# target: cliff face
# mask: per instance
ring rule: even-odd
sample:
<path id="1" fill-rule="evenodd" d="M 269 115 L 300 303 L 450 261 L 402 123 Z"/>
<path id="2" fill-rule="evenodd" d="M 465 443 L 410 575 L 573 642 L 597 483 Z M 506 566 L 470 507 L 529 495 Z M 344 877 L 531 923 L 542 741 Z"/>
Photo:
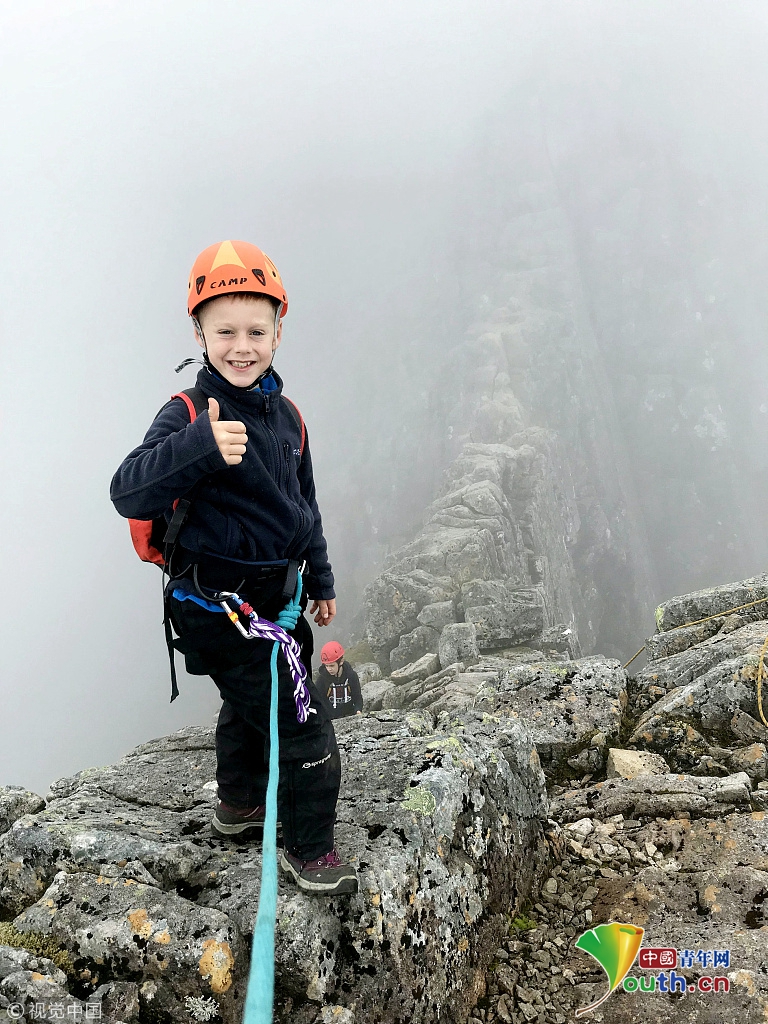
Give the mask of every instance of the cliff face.
<path id="1" fill-rule="evenodd" d="M 541 591 L 545 625 L 561 621 L 575 628 L 583 650 L 627 657 L 644 631 L 659 597 L 747 574 L 768 555 L 766 537 L 753 513 L 765 501 L 764 425 L 767 405 L 755 385 L 767 368 L 760 327 L 766 313 L 760 281 L 766 267 L 765 247 L 752 226 L 766 199 L 760 192 L 739 187 L 738 175 L 665 126 L 649 121 L 629 131 L 609 97 L 598 107 L 553 85 L 546 99 L 509 104 L 488 130 L 484 149 L 455 176 L 456 205 L 429 299 L 441 306 L 445 327 L 438 335 L 421 337 L 406 368 L 431 382 L 428 410 L 421 407 L 412 463 L 402 450 L 385 504 L 394 510 L 408 493 L 431 496 L 425 522 L 390 530 L 385 573 L 369 592 L 365 622 L 372 647 L 386 662 L 389 626 L 378 594 L 385 579 L 421 567 L 439 577 L 461 621 L 464 587 L 474 579 Z M 436 545 L 448 544 L 446 509 L 478 534 L 490 526 L 472 505 L 457 513 L 470 483 L 475 487 L 500 485 L 506 505 L 493 541 L 497 551 L 483 562 L 434 570 Z M 518 455 L 501 483 L 496 457 L 477 446 L 502 444 L 517 452 L 526 444 L 536 452 L 527 474 Z M 402 409 L 402 425 L 416 423 L 412 405 Z M 407 622 L 415 630 L 420 609 L 416 607 Z M 536 533 L 531 523 L 549 524 Z"/>
<path id="2" fill-rule="evenodd" d="M 495 608 L 490 616 L 510 621 L 481 637 L 488 649 L 537 634 L 528 624 L 531 604 L 538 605 L 538 632 L 560 623 L 573 631 L 584 650 L 620 654 L 650 610 L 652 589 L 649 553 L 610 381 L 591 325 L 570 224 L 540 138 L 515 138 L 514 155 L 495 155 L 494 166 L 508 162 L 503 182 L 492 177 L 485 203 L 493 205 L 495 218 L 475 234 L 462 288 L 477 311 L 458 344 L 443 353 L 434 414 L 447 440 L 442 453 L 448 464 L 440 494 L 429 508 L 423 533 L 390 557 L 385 571 L 369 589 L 367 608 L 367 639 L 379 658 L 387 659 L 394 636 L 422 628 L 413 640 L 422 651 L 437 650 L 425 604 L 452 602 L 450 621 L 475 620 L 466 609 Z M 520 625 L 513 624 L 509 602 L 520 607 Z M 415 597 L 417 573 L 426 591 Z M 391 667 L 404 664 L 398 652 Z"/>

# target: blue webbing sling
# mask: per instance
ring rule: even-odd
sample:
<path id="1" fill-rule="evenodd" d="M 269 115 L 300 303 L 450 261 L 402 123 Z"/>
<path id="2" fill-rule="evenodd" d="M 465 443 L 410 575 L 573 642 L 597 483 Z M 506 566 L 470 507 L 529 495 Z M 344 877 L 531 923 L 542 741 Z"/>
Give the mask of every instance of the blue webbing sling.
<path id="1" fill-rule="evenodd" d="M 276 831 L 277 817 L 277 797 L 279 773 L 278 688 L 277 658 L 281 644 L 275 640 L 270 661 L 271 683 L 269 726 L 269 771 L 262 848 L 262 868 L 257 916 L 253 934 L 250 972 L 246 997 L 243 1024 L 272 1024 L 275 976 L 275 934 L 278 884 Z M 298 572 L 296 593 L 277 618 L 275 624 L 287 631 L 295 628 L 301 613 L 300 602 L 302 587 L 302 575 Z"/>

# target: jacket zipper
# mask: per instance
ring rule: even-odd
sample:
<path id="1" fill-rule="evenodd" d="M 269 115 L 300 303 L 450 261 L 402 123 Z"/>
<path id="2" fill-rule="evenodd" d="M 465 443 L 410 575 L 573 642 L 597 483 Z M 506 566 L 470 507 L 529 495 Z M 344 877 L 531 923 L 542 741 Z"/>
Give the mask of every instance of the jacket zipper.
<path id="1" fill-rule="evenodd" d="M 269 422 L 268 417 L 270 409 L 270 401 L 269 396 L 264 395 L 264 423 L 272 442 L 276 465 L 278 487 L 281 482 L 281 462 L 279 454 L 279 444 L 276 433 L 273 429 Z"/>
<path id="2" fill-rule="evenodd" d="M 280 449 L 280 445 L 276 433 L 268 421 L 268 416 L 270 409 L 270 399 L 268 395 L 264 395 L 264 418 L 265 426 L 271 438 L 273 445 L 273 449 L 276 457 L 278 473 L 277 480 L 279 487 L 281 484 L 281 462 L 279 453 Z M 289 456 L 290 446 L 284 442 L 283 446 L 285 457 L 285 496 L 289 497 L 287 493 L 290 473 L 289 466 Z M 303 511 L 299 505 L 295 505 L 295 511 L 298 522 L 294 535 L 294 540 L 303 528 L 305 519 Z"/>

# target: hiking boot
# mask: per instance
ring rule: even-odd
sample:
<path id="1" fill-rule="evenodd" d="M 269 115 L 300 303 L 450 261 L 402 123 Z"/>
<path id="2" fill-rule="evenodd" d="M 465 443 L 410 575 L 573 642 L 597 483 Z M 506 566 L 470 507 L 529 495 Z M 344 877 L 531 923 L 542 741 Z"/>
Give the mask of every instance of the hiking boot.
<path id="1" fill-rule="evenodd" d="M 284 850 L 281 851 L 280 866 L 284 873 L 295 881 L 299 889 L 310 894 L 321 895 L 355 894 L 358 890 L 358 878 L 354 867 L 341 861 L 338 852 L 334 849 L 329 853 L 311 861 L 303 861 Z"/>
<path id="2" fill-rule="evenodd" d="M 225 838 L 263 839 L 263 833 L 266 805 L 260 805 L 253 809 L 237 809 L 219 801 L 211 822 L 211 829 L 213 833 Z M 281 830 L 281 823 L 277 821 L 277 829 Z"/>

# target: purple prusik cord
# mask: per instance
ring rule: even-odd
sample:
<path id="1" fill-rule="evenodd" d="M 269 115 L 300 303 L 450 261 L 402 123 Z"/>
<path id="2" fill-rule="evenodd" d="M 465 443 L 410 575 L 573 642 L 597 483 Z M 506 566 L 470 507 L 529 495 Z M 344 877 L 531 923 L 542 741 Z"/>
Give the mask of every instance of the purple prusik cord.
<path id="1" fill-rule="evenodd" d="M 274 623 L 257 615 L 250 606 L 235 593 L 225 594 L 220 594 L 218 598 L 227 597 L 220 604 L 242 635 L 248 638 L 260 638 L 279 643 L 288 664 L 294 685 L 294 700 L 296 707 L 296 716 L 299 723 L 305 724 L 309 713 L 316 713 L 315 709 L 310 707 L 311 698 L 306 685 L 306 669 L 300 658 L 300 647 L 296 640 L 287 633 L 284 627 L 294 628 L 301 612 L 297 600 L 292 601 L 278 616 L 278 622 Z M 238 616 L 227 604 L 228 599 L 238 606 L 241 614 L 246 615 L 250 621 L 247 631 L 239 620 Z"/>

